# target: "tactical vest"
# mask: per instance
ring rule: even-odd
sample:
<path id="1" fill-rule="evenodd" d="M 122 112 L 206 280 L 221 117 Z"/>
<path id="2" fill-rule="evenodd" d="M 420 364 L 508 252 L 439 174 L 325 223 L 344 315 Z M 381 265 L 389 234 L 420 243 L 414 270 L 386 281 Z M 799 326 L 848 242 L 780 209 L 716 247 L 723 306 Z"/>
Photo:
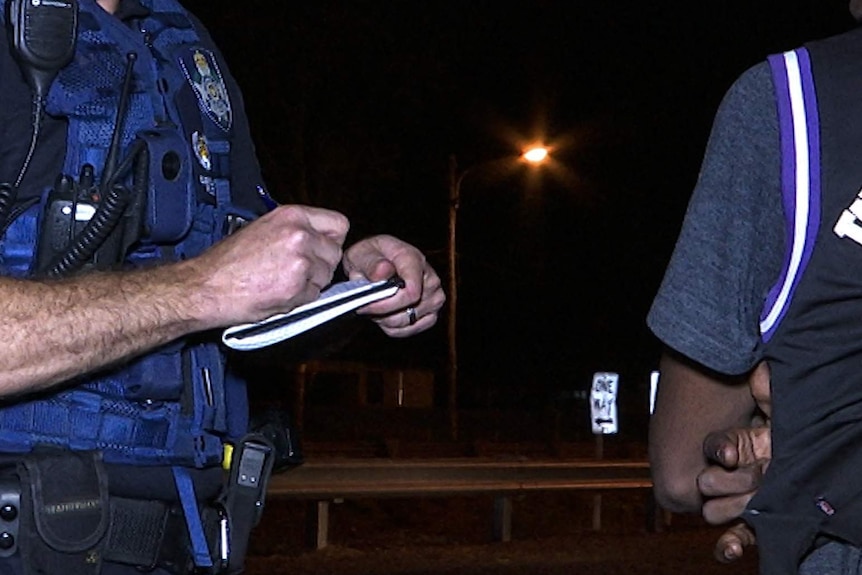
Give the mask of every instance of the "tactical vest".
<path id="1" fill-rule="evenodd" d="M 862 97 L 862 60 L 862 28 L 851 32 L 768 58 L 773 72 L 781 139 L 782 184 L 787 230 L 787 251 L 783 272 L 768 297 L 761 318 L 764 356 L 771 368 L 772 424 L 772 459 L 760 489 L 746 509 L 744 518 L 756 528 L 762 575 L 797 574 L 800 561 L 824 536 L 858 545 L 862 544 L 862 412 L 862 213 Z"/>
<path id="2" fill-rule="evenodd" d="M 233 109 L 216 54 L 205 46 L 187 12 L 173 0 L 141 0 L 151 14 L 134 22 L 138 30 L 104 12 L 93 0 L 80 0 L 78 39 L 74 60 L 58 74 L 47 97 L 46 113 L 68 119 L 67 146 L 63 169 L 68 178 L 58 186 L 92 187 L 103 206 L 114 186 L 125 192 L 126 231 L 109 235 L 120 239 L 119 260 L 114 267 L 137 267 L 195 257 L 242 222 L 255 218 L 262 211 L 251 201 L 240 207 L 230 186 L 230 155 Z M 101 450 L 105 461 L 135 465 L 212 466 L 222 461 L 224 439 L 243 435 L 247 426 L 247 404 L 244 383 L 226 373 L 224 357 L 217 344 L 205 337 L 187 337 L 120 367 L 94 375 L 84 383 L 49 396 L 9 404 L 0 409 L 0 453 L 25 453 L 42 444 L 77 450 Z M 0 246 L 0 267 L 5 275 L 25 277 L 44 272 L 35 265 L 53 237 L 44 231 L 50 224 L 82 233 L 78 212 L 91 223 L 102 216 L 89 205 L 61 202 L 64 191 L 55 188 L 28 202 L 15 205 Z M 56 254 L 51 265 L 72 268 L 90 265 L 93 254 L 69 241 L 68 252 Z M 110 148 L 116 136 L 119 144 L 111 172 Z M 106 169 L 113 174 L 111 186 L 106 186 Z M 57 223 L 70 209 L 76 216 Z M 95 224 L 110 225 L 108 214 Z"/>

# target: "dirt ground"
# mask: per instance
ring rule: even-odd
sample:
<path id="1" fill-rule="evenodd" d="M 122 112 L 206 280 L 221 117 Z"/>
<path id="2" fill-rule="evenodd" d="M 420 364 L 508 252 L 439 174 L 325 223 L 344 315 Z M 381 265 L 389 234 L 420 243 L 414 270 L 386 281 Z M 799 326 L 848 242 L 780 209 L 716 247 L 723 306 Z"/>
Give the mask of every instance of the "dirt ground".
<path id="1" fill-rule="evenodd" d="M 647 528 L 647 491 L 614 492 L 601 493 L 601 530 L 592 530 L 595 493 L 530 494 L 514 499 L 512 541 L 501 543 L 491 541 L 492 497 L 441 498 L 344 501 L 330 506 L 330 545 L 322 550 L 309 550 L 304 545 L 305 503 L 296 501 L 268 500 L 265 516 L 254 534 L 247 563 L 248 575 L 388 575 L 463 574 L 467 575 L 566 574 L 638 575 L 642 574 L 755 575 L 757 571 L 756 550 L 752 550 L 740 563 L 730 566 L 720 564 L 711 557 L 712 547 L 721 530 L 704 524 L 698 517 L 673 516 L 669 526 L 657 532 Z"/>

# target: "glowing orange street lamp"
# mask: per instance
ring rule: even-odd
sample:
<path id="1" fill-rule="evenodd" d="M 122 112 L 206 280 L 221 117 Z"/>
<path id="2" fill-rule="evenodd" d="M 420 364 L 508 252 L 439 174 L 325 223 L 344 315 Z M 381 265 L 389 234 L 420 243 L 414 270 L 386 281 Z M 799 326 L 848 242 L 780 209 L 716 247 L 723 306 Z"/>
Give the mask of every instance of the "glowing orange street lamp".
<path id="1" fill-rule="evenodd" d="M 478 164 L 459 171 L 454 153 L 449 159 L 449 213 L 448 270 L 449 281 L 447 298 L 448 304 L 448 406 L 450 421 L 450 432 L 452 439 L 458 439 L 457 402 L 458 364 L 457 349 L 457 301 L 458 297 L 457 286 L 457 252 L 456 245 L 457 215 L 460 202 L 461 185 L 468 173 L 472 173 L 493 165 L 499 165 L 500 160 L 494 160 Z M 519 158 L 534 166 L 540 165 L 549 159 L 549 148 L 538 145 L 525 150 Z M 516 158 L 502 158 L 508 162 Z"/>
<path id="2" fill-rule="evenodd" d="M 548 157 L 549 151 L 546 147 L 540 146 L 536 146 L 526 150 L 522 155 L 524 159 L 532 164 L 539 164 L 545 161 Z"/>

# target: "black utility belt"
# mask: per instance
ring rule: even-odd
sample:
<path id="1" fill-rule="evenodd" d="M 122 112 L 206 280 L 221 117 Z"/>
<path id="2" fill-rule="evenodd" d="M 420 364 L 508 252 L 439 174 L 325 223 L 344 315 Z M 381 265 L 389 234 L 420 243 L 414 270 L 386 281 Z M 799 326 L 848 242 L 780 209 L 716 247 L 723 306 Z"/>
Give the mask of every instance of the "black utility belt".
<path id="1" fill-rule="evenodd" d="M 203 502 L 173 502 L 122 497 L 110 494 L 107 476 L 99 452 L 75 452 L 50 449 L 29 454 L 15 464 L 0 465 L 0 560 L 20 553 L 25 575 L 40 573 L 63 573 L 67 575 L 98 575 L 103 562 L 126 564 L 147 571 L 158 567 L 179 575 L 193 574 L 201 562 L 201 548 L 211 562 L 210 573 L 238 573 L 243 570 L 245 553 L 251 529 L 258 523 L 263 506 L 263 496 L 272 466 L 272 448 L 266 439 L 251 435 L 237 445 L 227 482 L 216 498 Z M 253 478 L 253 489 L 247 484 Z M 187 511 L 197 516 L 188 518 Z"/>
<path id="2" fill-rule="evenodd" d="M 159 567 L 177 574 L 192 573 L 193 567 L 185 516 L 179 503 L 124 498 L 109 494 L 107 476 L 97 452 L 51 451 L 28 455 L 17 464 L 0 468 L 0 559 L 20 554 L 25 573 L 63 573 L 67 575 L 97 575 L 104 561 L 136 566 L 144 571 Z M 224 516 L 214 503 L 200 503 L 200 515 L 210 548 L 219 552 L 221 527 L 220 522 Z"/>

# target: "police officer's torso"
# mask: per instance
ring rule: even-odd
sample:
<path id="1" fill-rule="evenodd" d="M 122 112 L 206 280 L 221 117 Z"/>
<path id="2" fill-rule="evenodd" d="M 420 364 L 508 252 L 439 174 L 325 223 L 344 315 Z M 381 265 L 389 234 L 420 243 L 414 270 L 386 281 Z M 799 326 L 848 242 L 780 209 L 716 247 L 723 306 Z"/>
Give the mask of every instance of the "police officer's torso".
<path id="1" fill-rule="evenodd" d="M 84 34 L 97 29 L 101 34 L 122 36 L 124 48 L 131 44 L 146 57 L 147 68 L 136 69 L 132 98 L 150 99 L 130 106 L 135 119 L 127 122 L 122 144 L 125 151 L 139 130 L 173 126 L 173 133 L 184 142 L 191 199 L 188 228 L 206 239 L 188 242 L 191 232 L 175 225 L 163 234 L 165 245 L 149 246 L 143 238 L 144 252 L 172 258 L 192 256 L 223 236 L 226 212 L 238 212 L 250 218 L 263 210 L 257 190 L 248 185 L 230 187 L 231 170 L 259 178 L 259 170 L 252 160 L 230 167 L 231 159 L 253 157 L 253 148 L 244 131 L 239 142 L 234 141 L 231 114 L 242 114 L 242 109 L 230 106 L 231 96 L 241 104 L 239 93 L 230 76 L 222 71 L 220 56 L 205 33 L 194 26 L 197 22 L 174 3 L 161 0 L 123 0 L 113 18 L 99 12 L 94 0 L 82 0 L 81 25 Z M 61 72 L 48 98 L 48 111 L 41 123 L 38 144 L 17 193 L 17 203 L 42 199 L 62 172 L 78 178 L 81 161 L 70 156 L 66 138 L 70 135 L 68 113 L 78 114 L 80 132 L 101 141 L 81 146 L 80 157 L 94 158 L 98 174 L 105 152 L 96 150 L 111 138 L 109 131 L 97 134 L 113 122 L 117 107 L 99 107 L 100 92 L 82 85 L 83 100 L 75 101 L 73 67 Z M 11 54 L 7 37 L 0 34 L 0 182 L 14 182 L 23 163 L 33 128 L 31 111 L 32 94 Z M 127 471 L 127 463 L 135 463 L 135 453 L 121 452 L 108 460 L 120 481 L 114 485 L 127 485 L 129 491 L 148 497 L 161 487 L 171 493 L 171 482 L 153 479 L 170 476 L 168 469 L 155 468 Z M 191 353 L 177 358 L 174 376 L 180 378 L 183 372 L 204 373 L 206 385 L 222 386 L 223 357 L 211 344 L 202 354 Z M 152 451 L 152 461 L 142 461 L 143 465 L 184 461 L 210 479 L 204 481 L 215 489 L 220 477 L 213 454 L 191 456 L 180 448 L 180 457 Z M 203 415 L 188 416 L 195 428 L 206 428 L 202 433 L 227 434 L 226 414 L 207 408 Z M 176 9 L 177 14 L 160 15 L 158 22 L 147 24 L 151 5 Z M 123 71 L 113 66 L 109 80 L 115 95 L 119 93 Z M 112 120 L 88 120 L 89 100 L 96 101 L 92 109 Z M 126 54 L 118 54 L 117 46 L 109 46 L 113 60 L 120 63 Z M 188 385 L 177 383 L 177 398 L 169 400 L 179 404 L 179 394 L 188 392 Z M 108 375 L 109 382 L 129 383 L 129 377 Z M 229 146 L 242 147 L 243 154 L 230 154 Z M 94 386 L 100 394 L 116 384 Z M 100 46 L 103 38 L 89 44 L 91 52 Z M 133 256 L 117 266 L 136 265 Z M 130 405 L 151 400 L 144 397 L 131 399 Z M 153 371 L 159 380 L 159 368 L 143 368 L 140 372 Z M 165 37 L 147 36 L 154 30 Z M 213 154 L 208 153 L 207 142 L 212 142 Z M 157 89 L 141 90 L 142 83 Z M 93 21 L 96 13 L 102 22 Z"/>

